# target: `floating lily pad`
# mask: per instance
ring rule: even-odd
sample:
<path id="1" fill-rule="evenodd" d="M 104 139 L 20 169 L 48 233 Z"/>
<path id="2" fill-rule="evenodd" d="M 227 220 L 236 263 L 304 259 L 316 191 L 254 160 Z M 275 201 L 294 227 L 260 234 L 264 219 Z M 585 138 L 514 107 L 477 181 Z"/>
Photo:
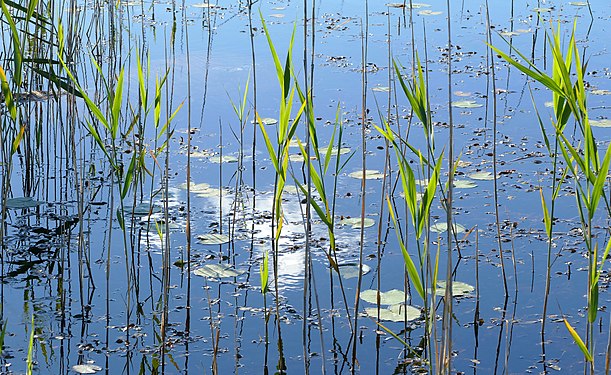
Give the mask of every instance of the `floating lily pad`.
<path id="1" fill-rule="evenodd" d="M 402 291 L 395 289 L 385 292 L 380 292 L 380 305 L 393 305 L 400 304 L 406 302 L 409 297 Z M 377 291 L 369 289 L 364 291 L 360 293 L 360 298 L 365 301 L 370 303 L 377 304 Z"/>
<path id="2" fill-rule="evenodd" d="M 422 10 L 418 12 L 419 15 L 428 16 L 433 16 L 442 14 L 442 12 L 440 11 L 424 10 Z"/>
<path id="3" fill-rule="evenodd" d="M 351 152 L 351 149 L 347 147 L 342 147 L 338 149 L 337 147 L 333 147 L 331 151 L 331 156 L 334 156 L 347 154 Z M 323 158 L 326 154 L 328 147 L 329 146 L 324 146 L 319 148 L 319 153 L 321 154 L 321 158 Z"/>
<path id="4" fill-rule="evenodd" d="M 377 86 L 373 88 L 372 87 L 372 91 L 379 92 L 390 92 L 390 87 L 381 86 Z"/>
<path id="5" fill-rule="evenodd" d="M 516 36 L 520 35 L 520 33 L 513 31 L 504 31 L 499 34 L 505 37 L 509 37 Z"/>
<path id="6" fill-rule="evenodd" d="M 596 89 L 591 91 L 591 93 L 594 95 L 611 95 L 611 91 L 610 90 L 602 89 Z"/>
<path id="7" fill-rule="evenodd" d="M 208 158 L 212 156 L 214 156 L 214 152 L 210 151 L 195 151 L 190 154 L 191 158 Z"/>
<path id="8" fill-rule="evenodd" d="M 211 189 L 211 185 L 207 183 L 196 183 L 192 182 L 189 184 L 189 188 L 190 192 L 194 193 L 198 193 L 207 191 L 207 190 Z M 187 183 L 184 183 L 178 186 L 182 189 L 187 189 Z"/>
<path id="9" fill-rule="evenodd" d="M 541 13 L 550 12 L 552 11 L 552 8 L 535 7 L 537 8 L 533 8 L 532 11 L 535 12 Z"/>
<path id="10" fill-rule="evenodd" d="M 471 181 L 465 180 L 454 180 L 453 185 L 456 188 L 460 188 L 465 189 L 474 188 L 478 186 L 477 184 Z"/>
<path id="11" fill-rule="evenodd" d="M 274 18 L 283 18 L 286 16 L 283 14 L 270 14 L 269 17 Z"/>
<path id="12" fill-rule="evenodd" d="M 226 243 L 228 243 L 230 239 L 229 236 L 223 234 L 213 233 L 206 233 L 208 234 L 197 235 L 197 239 L 200 244 L 207 245 L 218 245 Z"/>
<path id="13" fill-rule="evenodd" d="M 439 222 L 434 224 L 429 229 L 433 232 L 439 233 L 443 233 L 447 231 L 448 227 L 447 228 L 447 223 L 443 222 Z M 466 228 L 460 224 L 455 223 L 453 224 L 455 232 L 458 234 L 467 232 Z"/>
<path id="14" fill-rule="evenodd" d="M 544 104 L 545 107 L 549 108 L 553 108 L 554 106 L 554 105 L 553 101 L 546 101 Z"/>
<path id="15" fill-rule="evenodd" d="M 214 278 L 219 278 L 236 277 L 244 273 L 244 271 L 237 270 L 231 266 L 224 264 L 206 264 L 194 271 L 194 274 L 200 276 Z"/>
<path id="16" fill-rule="evenodd" d="M 222 157 L 220 156 L 213 156 L 209 157 L 209 161 L 213 163 L 234 163 L 238 161 L 238 158 L 234 156 L 230 155 L 223 155 Z"/>
<path id="17" fill-rule="evenodd" d="M 345 279 L 350 279 L 358 277 L 359 265 L 356 263 L 345 263 L 338 266 L 341 276 Z M 361 275 L 365 275 L 371 271 L 371 269 L 367 264 L 362 264 L 361 271 Z"/>
<path id="18" fill-rule="evenodd" d="M 405 8 L 409 9 L 411 7 L 410 6 L 409 2 L 404 3 L 400 3 L 396 2 L 397 3 L 387 3 L 386 5 L 387 7 L 396 8 Z M 416 9 L 425 7 L 429 7 L 432 5 L 420 3 L 412 3 L 411 6 L 412 9 Z"/>
<path id="19" fill-rule="evenodd" d="M 149 202 L 142 202 L 134 207 L 132 211 L 134 215 L 141 216 L 145 216 L 161 212 L 161 207 L 154 205 Z"/>
<path id="20" fill-rule="evenodd" d="M 473 286 L 463 282 L 457 281 L 452 281 L 452 294 L 454 297 L 463 296 L 470 293 L 475 289 Z M 437 282 L 436 295 L 441 296 L 445 296 L 446 280 L 438 280 Z"/>
<path id="21" fill-rule="evenodd" d="M 20 209 L 33 208 L 39 206 L 44 202 L 37 201 L 31 197 L 17 197 L 15 198 L 10 198 L 6 200 L 6 208 L 11 209 Z"/>
<path id="22" fill-rule="evenodd" d="M 590 120 L 590 126 L 595 127 L 602 127 L 604 128 L 611 127 L 611 119 L 604 119 L 600 120 Z"/>
<path id="23" fill-rule="evenodd" d="M 375 220 L 374 220 L 370 218 L 364 218 L 361 220 L 363 218 L 358 217 L 354 218 L 345 218 L 340 221 L 339 224 L 343 226 L 344 225 L 349 225 L 354 229 L 360 229 L 361 227 L 366 228 L 373 226 L 375 224 Z"/>
<path id="24" fill-rule="evenodd" d="M 365 171 L 364 175 L 362 170 L 358 170 L 360 171 L 356 171 L 349 174 L 350 177 L 358 179 L 380 179 L 384 178 L 384 174 L 380 172 L 377 170 L 365 170 Z"/>
<path id="25" fill-rule="evenodd" d="M 72 366 L 72 370 L 80 374 L 94 374 L 103 369 L 99 366 L 92 364 L 78 364 L 80 365 L 76 365 Z"/>
<path id="26" fill-rule="evenodd" d="M 265 125 L 273 125 L 277 124 L 278 120 L 273 118 L 271 118 L 265 117 L 267 118 L 260 118 L 261 123 L 263 123 Z"/>
<path id="27" fill-rule="evenodd" d="M 575 6 L 581 7 L 584 6 L 588 6 L 588 2 L 569 2 L 570 5 Z"/>
<path id="28" fill-rule="evenodd" d="M 213 8 L 217 6 L 215 4 L 205 3 L 198 3 L 191 5 L 196 8 Z"/>
<path id="29" fill-rule="evenodd" d="M 493 180 L 494 178 L 494 174 L 490 172 L 482 171 L 478 172 L 475 172 L 468 175 L 469 178 L 476 180 Z"/>
<path id="30" fill-rule="evenodd" d="M 401 304 L 393 305 L 388 308 L 380 309 L 380 319 L 382 320 L 396 322 L 403 322 L 410 321 L 418 319 L 421 315 L 421 311 L 418 309 L 412 306 Z M 374 307 L 375 308 L 366 308 L 365 311 L 368 316 L 373 318 L 377 318 L 378 309 Z"/>
<path id="31" fill-rule="evenodd" d="M 482 104 L 477 103 L 476 101 L 470 100 L 464 100 L 462 101 L 458 101 L 452 102 L 452 106 L 458 108 L 478 108 L 482 107 Z"/>

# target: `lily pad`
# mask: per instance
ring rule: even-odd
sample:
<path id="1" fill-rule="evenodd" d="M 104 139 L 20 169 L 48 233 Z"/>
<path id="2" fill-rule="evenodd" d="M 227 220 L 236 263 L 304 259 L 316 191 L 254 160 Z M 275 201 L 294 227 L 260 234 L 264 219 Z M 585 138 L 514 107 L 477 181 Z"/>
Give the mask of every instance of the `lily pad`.
<path id="1" fill-rule="evenodd" d="M 380 292 L 380 305 L 393 305 L 400 304 L 406 302 L 409 297 L 404 293 L 406 292 L 397 289 L 393 289 L 386 292 Z M 377 291 L 370 289 L 364 291 L 360 293 L 360 298 L 365 301 L 370 303 L 377 304 Z"/>
<path id="2" fill-rule="evenodd" d="M 207 245 L 220 245 L 226 243 L 228 243 L 230 239 L 229 236 L 223 234 L 213 233 L 206 233 L 208 234 L 197 235 L 197 239 L 200 244 Z"/>
<path id="3" fill-rule="evenodd" d="M 31 197 L 18 197 L 14 198 L 10 198 L 6 200 L 6 208 L 11 209 L 20 209 L 33 208 L 38 206 L 42 204 L 43 202 L 38 201 Z"/>
<path id="4" fill-rule="evenodd" d="M 456 101 L 452 102 L 452 107 L 461 108 L 479 108 L 483 106 L 483 105 L 476 102 L 477 101 L 469 100 L 463 100 L 461 101 Z"/>
<path id="5" fill-rule="evenodd" d="M 234 156 L 230 155 L 223 155 L 222 157 L 220 156 L 213 156 L 209 157 L 209 161 L 213 163 L 234 163 L 238 161 L 238 158 Z"/>
<path id="6" fill-rule="evenodd" d="M 194 274 L 200 276 L 214 278 L 219 278 L 236 277 L 243 274 L 245 271 L 237 270 L 231 266 L 224 264 L 204 264 L 203 266 L 194 271 Z"/>
<path id="7" fill-rule="evenodd" d="M 382 86 L 377 86 L 373 88 L 372 87 L 372 91 L 379 92 L 390 92 L 390 87 Z"/>
<path id="8" fill-rule="evenodd" d="M 439 233 L 443 233 L 447 231 L 448 227 L 447 228 L 447 223 L 443 222 L 439 222 L 434 224 L 429 229 L 433 232 Z M 453 224 L 455 232 L 458 234 L 467 232 L 467 230 L 464 226 L 460 224 L 455 223 Z"/>
<path id="9" fill-rule="evenodd" d="M 192 182 L 189 184 L 190 192 L 194 193 L 198 193 L 205 192 L 211 189 L 211 185 L 207 183 L 196 183 Z M 184 183 L 178 186 L 182 189 L 187 189 L 187 183 Z"/>
<path id="10" fill-rule="evenodd" d="M 139 216 L 148 216 L 148 215 L 161 212 L 161 207 L 154 205 L 149 202 L 142 202 L 134 207 L 132 211 L 134 215 Z"/>
<path id="11" fill-rule="evenodd" d="M 99 366 L 92 364 L 78 364 L 80 365 L 76 365 L 72 366 L 72 370 L 80 374 L 94 374 L 103 369 Z"/>
<path id="12" fill-rule="evenodd" d="M 386 5 L 387 7 L 396 8 L 405 8 L 409 9 L 411 7 L 410 6 L 409 2 L 405 3 L 401 2 L 402 3 L 395 2 L 397 3 L 387 3 Z M 412 3 L 411 6 L 412 9 L 416 9 L 425 7 L 429 7 L 432 5 L 421 3 Z"/>
<path id="13" fill-rule="evenodd" d="M 494 178 L 494 174 L 490 172 L 482 171 L 478 172 L 475 172 L 468 175 L 469 178 L 476 180 L 493 180 Z"/>
<path id="14" fill-rule="evenodd" d="M 396 322 L 404 322 L 411 321 L 417 319 L 421 316 L 421 311 L 418 309 L 412 306 L 401 304 L 396 304 L 398 305 L 393 305 L 388 308 L 380 309 L 380 319 L 382 320 Z M 365 311 L 368 316 L 373 318 L 377 318 L 378 310 L 377 308 L 366 308 Z"/>
<path id="15" fill-rule="evenodd" d="M 214 4 L 206 3 L 198 3 L 191 5 L 196 8 L 213 8 L 217 5 Z"/>
<path id="16" fill-rule="evenodd" d="M 601 127 L 606 128 L 611 127 L 611 119 L 604 119 L 600 120 L 590 120 L 590 126 L 595 127 Z"/>
<path id="17" fill-rule="evenodd" d="M 611 95 L 611 91 L 610 90 L 602 89 L 596 89 L 591 91 L 591 94 L 596 95 Z"/>
<path id="18" fill-rule="evenodd" d="M 377 170 L 365 170 L 365 171 L 364 175 L 362 170 L 361 170 L 350 173 L 349 176 L 356 179 L 380 179 L 384 178 L 384 174 L 380 172 Z"/>
<path id="19" fill-rule="evenodd" d="M 463 282 L 457 281 L 452 281 L 452 295 L 456 297 L 466 295 L 470 293 L 476 289 L 473 286 Z M 446 280 L 438 280 L 437 282 L 436 295 L 441 296 L 445 296 Z"/>
<path id="20" fill-rule="evenodd" d="M 342 147 L 338 149 L 337 147 L 333 147 L 331 151 L 331 156 L 334 156 L 347 154 L 351 152 L 351 149 L 347 147 Z M 323 158 L 326 154 L 328 147 L 329 146 L 324 146 L 319 148 L 319 153 L 321 154 L 321 158 Z"/>
<path id="21" fill-rule="evenodd" d="M 535 12 L 541 13 L 550 12 L 552 11 L 552 8 L 535 7 L 537 8 L 533 8 L 532 11 Z"/>
<path id="22" fill-rule="evenodd" d="M 375 224 L 375 220 L 374 220 L 370 218 L 364 218 L 361 220 L 363 218 L 358 217 L 354 218 L 345 218 L 340 221 L 339 224 L 343 226 L 345 225 L 349 225 L 354 229 L 360 229 L 361 227 L 366 228 L 373 226 Z"/>
<path id="23" fill-rule="evenodd" d="M 215 154 L 211 151 L 195 151 L 190 154 L 191 158 L 208 158 L 214 155 Z"/>
<path id="24" fill-rule="evenodd" d="M 262 123 L 265 125 L 273 125 L 277 124 L 278 120 L 274 118 L 271 118 L 268 117 L 264 118 L 260 118 L 261 123 Z"/>
<path id="25" fill-rule="evenodd" d="M 419 15 L 428 16 L 433 16 L 442 14 L 442 12 L 440 11 L 424 10 L 422 10 L 418 12 Z"/>
<path id="26" fill-rule="evenodd" d="M 477 184 L 471 181 L 465 180 L 454 180 L 453 185 L 456 188 L 460 188 L 465 189 L 474 188 L 478 186 Z"/>
<path id="27" fill-rule="evenodd" d="M 338 265 L 341 275 L 345 279 L 350 279 L 358 277 L 358 273 L 359 267 L 357 263 L 346 263 Z M 365 275 L 371 271 L 371 267 L 363 263 L 361 269 L 361 275 Z"/>
<path id="28" fill-rule="evenodd" d="M 582 7 L 583 6 L 588 6 L 588 2 L 569 2 L 569 5 Z"/>

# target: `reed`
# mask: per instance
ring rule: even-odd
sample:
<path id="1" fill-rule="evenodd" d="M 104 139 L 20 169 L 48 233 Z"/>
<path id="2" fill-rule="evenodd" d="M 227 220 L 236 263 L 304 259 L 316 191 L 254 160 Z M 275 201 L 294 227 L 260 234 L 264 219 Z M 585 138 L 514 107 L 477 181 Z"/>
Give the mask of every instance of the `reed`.
<path id="1" fill-rule="evenodd" d="M 548 33 L 547 42 L 552 54 L 552 76 L 537 67 L 514 48 L 511 49 L 525 62 L 521 62 L 496 48 L 491 46 L 504 60 L 551 91 L 552 95 L 554 118 L 551 122 L 551 131 L 541 126 L 546 145 L 551 150 L 549 139 L 553 137 L 555 143 L 554 150 L 558 149 L 568 173 L 572 178 L 576 192 L 576 204 L 581 226 L 588 263 L 588 273 L 586 293 L 587 300 L 586 338 L 584 342 L 565 317 L 565 324 L 570 334 L 583 354 L 587 364 L 585 369 L 590 373 L 595 373 L 595 365 L 592 354 L 594 350 L 594 325 L 599 305 L 599 281 L 603 266 L 611 248 L 611 240 L 605 245 L 600 244 L 592 228 L 601 199 L 605 202 L 608 210 L 609 205 L 606 197 L 605 186 L 611 162 L 611 144 L 604 153 L 600 151 L 590 123 L 585 84 L 585 72 L 587 64 L 582 62 L 576 38 L 576 23 L 575 21 L 566 50 L 562 50 L 561 29 L 559 25 Z M 542 193 L 541 197 L 546 234 L 551 242 L 554 217 L 550 214 Z M 573 137 L 565 134 L 566 127 L 570 119 L 575 123 L 580 135 L 579 141 L 573 141 Z M 552 189 L 552 200 L 557 196 L 558 185 Z"/>

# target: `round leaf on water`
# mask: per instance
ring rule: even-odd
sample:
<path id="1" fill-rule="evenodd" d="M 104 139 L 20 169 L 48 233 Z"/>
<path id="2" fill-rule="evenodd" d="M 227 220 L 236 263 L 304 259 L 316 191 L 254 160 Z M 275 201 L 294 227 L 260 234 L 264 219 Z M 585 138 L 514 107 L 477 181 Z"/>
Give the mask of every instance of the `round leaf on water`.
<path id="1" fill-rule="evenodd" d="M 464 100 L 462 101 L 458 101 L 452 102 L 452 106 L 458 108 L 477 108 L 482 107 L 482 104 L 478 104 L 476 101 L 470 100 Z"/>
<path id="2" fill-rule="evenodd" d="M 189 186 L 190 190 L 190 192 L 195 193 L 200 193 L 205 192 L 211 189 L 211 185 L 207 183 L 197 183 L 191 182 Z M 188 184 L 184 183 L 178 186 L 182 189 L 187 189 L 187 185 Z"/>
<path id="3" fill-rule="evenodd" d="M 365 171 L 364 175 L 362 170 L 361 170 L 350 173 L 349 176 L 356 179 L 380 179 L 384 178 L 384 174 L 380 172 L 377 170 L 365 170 Z"/>
<path id="4" fill-rule="evenodd" d="M 333 147 L 331 151 L 331 156 L 343 155 L 351 152 L 351 149 L 347 147 L 342 147 L 338 149 L 337 147 Z M 321 159 L 322 157 L 323 159 L 327 152 L 328 146 L 324 146 L 319 148 L 319 152 L 321 155 Z"/>
<path id="5" fill-rule="evenodd" d="M 465 295 L 471 293 L 476 288 L 466 283 L 458 281 L 452 281 L 452 295 L 456 297 Z M 445 296 L 446 280 L 438 280 L 437 283 L 436 295 L 441 296 Z"/>
<path id="6" fill-rule="evenodd" d="M 196 8 L 214 8 L 215 6 L 214 4 L 206 3 L 199 3 L 191 5 Z"/>
<path id="7" fill-rule="evenodd" d="M 551 12 L 552 9 L 550 8 L 537 7 L 532 9 L 533 12 L 543 13 L 547 12 Z"/>
<path id="8" fill-rule="evenodd" d="M 430 231 L 438 233 L 442 233 L 446 232 L 448 228 L 446 222 L 439 222 L 434 224 L 430 227 Z M 455 223 L 453 224 L 454 228 L 454 229 L 457 234 L 464 233 L 467 231 L 465 227 L 460 224 Z"/>
<path id="9" fill-rule="evenodd" d="M 569 2 L 570 5 L 575 6 L 581 7 L 584 6 L 588 6 L 588 3 L 586 2 Z"/>
<path id="10" fill-rule="evenodd" d="M 433 16 L 442 14 L 442 12 L 440 11 L 422 10 L 418 12 L 419 15 L 428 16 Z"/>
<path id="11" fill-rule="evenodd" d="M 610 90 L 602 89 L 596 89 L 591 91 L 591 93 L 594 95 L 611 95 L 611 91 Z"/>
<path id="12" fill-rule="evenodd" d="M 338 266 L 341 276 L 345 279 L 349 279 L 358 277 L 358 272 L 359 268 L 357 263 L 345 263 Z M 365 275 L 370 272 L 371 268 L 367 265 L 363 264 L 361 268 L 361 275 Z"/>
<path id="13" fill-rule="evenodd" d="M 265 125 L 273 125 L 277 124 L 278 120 L 273 118 L 269 118 L 265 117 L 267 118 L 261 118 L 260 121 Z"/>
<path id="14" fill-rule="evenodd" d="M 378 86 L 377 86 L 373 88 L 372 91 L 379 92 L 390 92 L 390 87 Z"/>
<path id="15" fill-rule="evenodd" d="M 494 175 L 490 172 L 482 171 L 478 172 L 475 172 L 468 175 L 469 178 L 476 180 L 492 180 L 494 179 Z"/>
<path id="16" fill-rule="evenodd" d="M 591 120 L 589 121 L 591 126 L 594 127 L 602 127 L 604 128 L 611 127 L 611 119 L 603 119 L 601 120 Z"/>
<path id="17" fill-rule="evenodd" d="M 397 2 L 393 3 L 387 3 L 386 5 L 387 7 L 396 8 L 405 8 L 409 9 L 411 7 L 410 6 L 409 2 L 405 3 L 406 2 Z M 412 9 L 416 9 L 425 7 L 429 7 L 432 5 L 421 3 L 412 3 L 411 6 Z"/>
<path id="18" fill-rule="evenodd" d="M 222 157 L 220 156 L 212 156 L 208 158 L 210 162 L 219 164 L 220 163 L 234 163 L 238 161 L 238 158 L 234 156 L 228 155 L 223 155 Z"/>
<path id="19" fill-rule="evenodd" d="M 404 322 L 411 321 L 417 319 L 421 316 L 420 310 L 412 306 L 401 304 L 396 304 L 398 305 L 393 305 L 386 309 L 380 309 L 380 318 L 381 320 L 397 322 Z M 373 318 L 377 318 L 378 310 L 377 308 L 366 308 L 365 311 L 368 316 Z"/>
<path id="20" fill-rule="evenodd" d="M 453 184 L 455 188 L 461 188 L 466 189 L 473 188 L 477 187 L 477 184 L 471 181 L 465 180 L 454 180 Z"/>
<path id="21" fill-rule="evenodd" d="M 94 374 L 103 369 L 99 366 L 92 364 L 80 364 L 78 365 L 74 365 L 72 368 L 73 371 L 80 374 Z"/>
<path id="22" fill-rule="evenodd" d="M 194 274 L 200 276 L 214 278 L 219 278 L 236 277 L 244 273 L 244 271 L 238 270 L 228 265 L 224 264 L 206 264 L 194 271 Z"/>
<path id="23" fill-rule="evenodd" d="M 374 220 L 370 218 L 363 218 L 363 220 L 359 217 L 355 218 L 347 218 L 343 219 L 338 223 L 341 225 L 349 225 L 354 229 L 360 229 L 361 227 L 366 228 L 373 226 L 375 224 L 375 220 Z"/>
<path id="24" fill-rule="evenodd" d="M 146 216 L 152 214 L 161 212 L 161 207 L 150 204 L 152 203 L 146 202 L 142 202 L 134 207 L 133 210 L 133 214 L 139 216 Z"/>
<path id="25" fill-rule="evenodd" d="M 230 241 L 229 236 L 223 234 L 213 233 L 206 233 L 208 234 L 197 235 L 197 239 L 200 244 L 207 245 L 218 245 L 222 244 L 227 243 Z"/>
<path id="26" fill-rule="evenodd" d="M 34 199 L 31 197 L 18 197 L 14 198 L 6 199 L 6 208 L 11 209 L 21 209 L 37 207 L 43 203 Z"/>
<path id="27" fill-rule="evenodd" d="M 215 154 L 211 151 L 195 151 L 190 154 L 191 158 L 207 158 L 212 156 Z"/>
<path id="28" fill-rule="evenodd" d="M 406 302 L 409 297 L 402 291 L 395 289 L 385 292 L 380 292 L 380 305 L 393 305 L 400 304 Z M 365 301 L 370 303 L 377 304 L 377 290 L 366 290 L 360 293 L 360 298 Z"/>

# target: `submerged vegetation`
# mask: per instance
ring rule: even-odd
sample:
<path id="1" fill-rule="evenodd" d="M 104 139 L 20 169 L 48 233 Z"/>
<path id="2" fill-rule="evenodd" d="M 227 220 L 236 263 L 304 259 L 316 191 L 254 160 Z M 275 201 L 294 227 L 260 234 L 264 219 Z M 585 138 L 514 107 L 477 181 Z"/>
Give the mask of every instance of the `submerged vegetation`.
<path id="1" fill-rule="evenodd" d="M 608 129 L 608 70 L 588 39 L 608 25 L 593 9 L 610 10 L 605 2 L 520 1 L 489 8 L 488 0 L 455 3 L 321 4 L 315 1 L 266 3 L 53 2 L 0 0 L 3 48 L 0 52 L 0 162 L 2 194 L 0 337 L 2 373 L 308 373 L 490 373 L 523 372 L 610 373 L 611 333 L 608 306 L 611 201 L 608 181 L 611 157 Z"/>

